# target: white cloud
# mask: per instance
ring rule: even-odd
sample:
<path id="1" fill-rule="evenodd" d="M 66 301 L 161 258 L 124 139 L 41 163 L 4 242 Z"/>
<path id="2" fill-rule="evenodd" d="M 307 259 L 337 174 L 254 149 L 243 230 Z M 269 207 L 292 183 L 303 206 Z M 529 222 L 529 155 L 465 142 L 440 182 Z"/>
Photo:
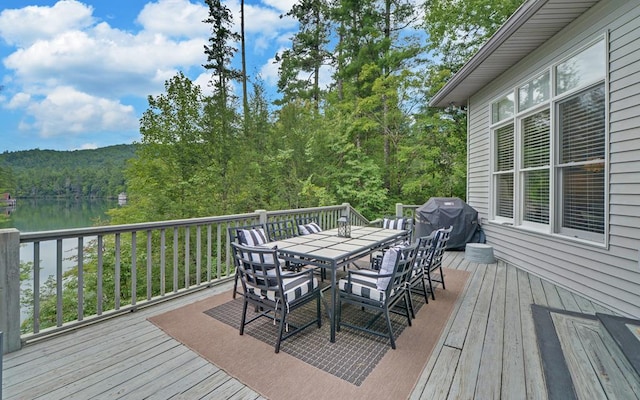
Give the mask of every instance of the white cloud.
<path id="1" fill-rule="evenodd" d="M 37 6 L 29 6 L 19 9 L 8 9 L 0 12 L 0 36 L 10 44 L 22 47 L 26 47 L 39 40 L 48 38 L 72 29 L 81 29 L 91 26 L 94 21 L 92 16 L 93 8 L 73 0 L 58 1 L 53 7 Z"/>
<path id="2" fill-rule="evenodd" d="M 22 108 L 29 104 L 31 97 L 29 94 L 20 92 L 22 93 L 18 93 L 12 97 L 7 106 L 10 109 L 15 109 Z"/>
<path id="3" fill-rule="evenodd" d="M 24 122 L 22 129 L 35 129 L 40 132 L 40 136 L 45 138 L 71 134 L 81 134 L 85 132 L 116 131 L 130 130 L 138 128 L 138 121 L 132 106 L 123 105 L 116 101 L 91 96 L 77 91 L 69 87 L 56 87 L 41 100 L 30 102 L 25 113 L 32 122 Z"/>
<path id="4" fill-rule="evenodd" d="M 261 68 L 260 71 L 260 75 L 263 80 L 269 85 L 277 85 L 279 77 L 278 74 L 280 63 L 275 61 L 275 57 L 271 57 Z M 283 51 L 281 49 L 279 52 Z"/>
<path id="5" fill-rule="evenodd" d="M 168 36 L 184 37 L 207 37 L 210 32 L 210 26 L 201 22 L 208 16 L 208 7 L 203 4 L 194 4 L 186 0 L 159 0 L 158 2 L 146 4 L 138 16 L 137 20 L 147 32 L 158 33 Z"/>
<path id="6" fill-rule="evenodd" d="M 91 132 L 106 132 L 120 129 L 137 130 L 140 111 L 131 106 L 143 103 L 147 96 L 164 92 L 164 82 L 180 71 L 200 85 L 204 94 L 211 94 L 211 88 L 207 85 L 211 74 L 202 67 L 206 60 L 203 47 L 211 33 L 211 26 L 202 22 L 208 17 L 208 7 L 201 0 L 151 0 L 140 11 L 135 21 L 139 29 L 132 25 L 121 29 L 109 24 L 108 16 L 95 17 L 93 7 L 75 0 L 61 0 L 50 6 L 28 6 L 18 9 L 0 10 L 0 45 L 5 45 L 2 95 L 0 103 L 14 115 L 23 114 L 17 127 L 23 132 L 37 132 L 40 137 L 57 137 L 66 133 L 78 138 Z M 261 3 L 245 4 L 248 65 L 251 76 L 257 68 L 267 84 L 276 85 L 278 67 L 271 59 L 264 65 L 264 58 L 277 47 L 290 47 L 290 37 L 298 23 L 289 17 L 281 18 L 295 4 L 295 0 L 268 0 Z M 234 16 L 234 30 L 240 30 L 239 0 L 230 0 L 226 3 Z M 88 136 L 82 143 L 95 144 Z"/>
<path id="7" fill-rule="evenodd" d="M 264 0 L 263 2 L 269 6 L 274 8 L 280 12 L 280 13 L 284 14 L 290 11 L 294 4 L 298 3 L 300 1 L 296 0 Z"/>

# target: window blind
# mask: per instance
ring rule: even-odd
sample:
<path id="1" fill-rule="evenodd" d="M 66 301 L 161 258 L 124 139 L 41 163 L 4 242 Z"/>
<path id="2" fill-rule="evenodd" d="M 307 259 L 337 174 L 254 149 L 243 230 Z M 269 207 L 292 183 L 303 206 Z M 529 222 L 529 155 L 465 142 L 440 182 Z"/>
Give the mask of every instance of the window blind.
<path id="1" fill-rule="evenodd" d="M 562 198 L 562 227 L 600 234 L 604 233 L 605 177 L 604 173 L 605 143 L 605 93 L 603 84 L 582 92 L 559 104 L 560 148 L 560 164 L 559 168 Z"/>

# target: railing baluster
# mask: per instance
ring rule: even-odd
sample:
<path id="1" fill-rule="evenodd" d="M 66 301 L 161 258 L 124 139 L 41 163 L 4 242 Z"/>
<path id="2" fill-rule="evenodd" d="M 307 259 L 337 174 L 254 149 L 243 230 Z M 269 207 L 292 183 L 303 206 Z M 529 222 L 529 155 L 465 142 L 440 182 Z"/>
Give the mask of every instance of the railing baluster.
<path id="1" fill-rule="evenodd" d="M 146 258 L 146 264 L 147 300 L 150 300 L 152 297 L 152 231 L 147 229 L 146 233 L 147 237 Z"/>
<path id="2" fill-rule="evenodd" d="M 103 284 L 104 262 L 103 254 L 104 252 L 103 235 L 97 235 L 97 245 L 98 249 L 97 254 L 98 259 L 97 260 L 97 315 L 102 315 L 103 311 Z"/>
<path id="3" fill-rule="evenodd" d="M 184 276 L 185 280 L 184 285 L 184 289 L 189 288 L 190 284 L 189 267 L 190 237 L 190 228 L 186 226 L 185 231 L 185 244 L 184 251 L 185 249 L 184 260 Z"/>
<path id="4" fill-rule="evenodd" d="M 165 295 L 166 285 L 166 231 L 163 227 L 160 232 L 161 236 L 160 251 L 160 295 L 163 296 Z"/>
<path id="5" fill-rule="evenodd" d="M 218 241 L 216 262 L 217 268 L 217 278 L 220 279 L 222 275 L 222 265 L 221 261 L 222 245 L 222 237 L 223 233 L 221 231 L 222 224 L 218 224 L 217 231 L 217 241 Z M 225 273 L 228 277 L 229 273 L 228 269 L 229 263 L 231 250 L 229 240 L 225 240 L 225 264 L 227 267 Z M 225 227 L 224 237 L 228 239 L 228 229 L 230 225 L 228 222 Z"/>
<path id="6" fill-rule="evenodd" d="M 120 309 L 121 296 L 120 298 L 121 286 L 120 282 L 121 276 L 121 234 L 116 232 L 115 237 L 115 255 L 114 278 L 114 307 L 116 311 Z"/>
<path id="7" fill-rule="evenodd" d="M 33 329 L 34 333 L 39 333 L 40 329 L 40 241 L 33 242 L 33 264 L 34 278 L 33 295 L 34 299 L 33 318 Z"/>
<path id="8" fill-rule="evenodd" d="M 57 239 L 56 256 L 56 322 L 58 327 L 62 326 L 63 322 L 63 314 L 62 291 L 62 276 L 63 272 L 62 265 L 63 252 L 62 247 L 63 239 Z"/>
<path id="9" fill-rule="evenodd" d="M 212 225 L 208 223 L 207 228 L 207 257 L 206 255 L 207 263 L 207 282 L 211 282 L 212 278 L 212 261 L 211 263 L 212 255 L 211 253 L 212 249 Z"/>
<path id="10" fill-rule="evenodd" d="M 178 228 L 174 228 L 173 243 L 173 289 L 174 293 L 178 292 L 178 261 L 179 257 L 178 252 L 178 239 L 179 235 Z"/>
<path id="11" fill-rule="evenodd" d="M 78 286 L 77 290 L 78 302 L 77 306 L 78 320 L 82 322 L 84 315 L 84 272 L 83 268 L 84 264 L 84 250 L 83 239 L 84 239 L 81 235 L 78 239 L 78 264 L 77 266 L 78 270 L 77 272 Z"/>
<path id="12" fill-rule="evenodd" d="M 196 281 L 195 283 L 197 286 L 201 284 L 201 225 L 196 226 Z"/>
<path id="13" fill-rule="evenodd" d="M 136 231 L 131 232 L 131 305 L 134 306 L 136 305 L 137 297 L 137 258 L 136 251 L 137 253 L 136 238 Z"/>

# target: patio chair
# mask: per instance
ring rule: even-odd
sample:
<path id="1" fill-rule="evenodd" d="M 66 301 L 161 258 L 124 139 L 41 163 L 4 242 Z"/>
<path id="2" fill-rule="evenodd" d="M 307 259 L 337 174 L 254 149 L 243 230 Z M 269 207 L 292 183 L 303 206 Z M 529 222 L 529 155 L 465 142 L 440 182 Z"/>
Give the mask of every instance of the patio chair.
<path id="1" fill-rule="evenodd" d="M 413 221 L 411 218 L 399 217 L 385 216 L 384 218 L 374 221 L 376 225 L 385 229 L 406 230 L 408 231 L 407 237 L 404 244 L 406 245 L 411 243 L 411 238 L 413 227 Z M 373 252 L 370 256 L 371 265 L 373 269 L 378 270 L 384 253 L 385 249 L 380 250 L 382 251 Z"/>
<path id="2" fill-rule="evenodd" d="M 425 301 L 427 304 L 429 301 L 429 293 L 426 284 L 428 277 L 427 271 L 430 271 L 433 259 L 433 254 L 437 241 L 437 232 L 433 232 L 431 235 L 419 238 L 416 245 L 417 247 L 415 260 L 411 277 L 409 283 L 409 289 L 414 292 L 424 295 Z"/>
<path id="3" fill-rule="evenodd" d="M 424 269 L 429 285 L 429 290 L 431 293 L 433 301 L 435 298 L 435 292 L 433 288 L 433 283 L 434 281 L 442 284 L 442 288 L 445 289 L 444 275 L 442 269 L 442 261 L 445 249 L 446 249 L 447 243 L 450 238 L 453 227 L 452 225 L 448 228 L 441 228 L 436 231 L 435 245 L 428 266 Z M 438 269 L 439 277 L 435 277 L 431 274 Z"/>
<path id="4" fill-rule="evenodd" d="M 344 326 L 378 336 L 389 338 L 392 349 L 396 348 L 390 316 L 390 312 L 395 312 L 406 316 L 409 327 L 413 314 L 408 284 L 413 268 L 416 250 L 416 245 L 400 247 L 393 247 L 384 253 L 382 265 L 379 271 L 365 270 L 347 270 L 347 277 L 339 281 L 339 297 L 337 315 L 337 332 Z M 373 315 L 367 323 L 363 325 L 342 321 L 342 309 L 345 304 L 350 304 L 364 311 L 373 311 Z M 372 328 L 374 324 L 383 314 L 386 320 L 387 332 Z"/>
<path id="5" fill-rule="evenodd" d="M 318 232 L 323 230 L 319 224 L 317 217 L 305 216 L 301 216 L 296 218 L 296 224 L 298 231 L 299 235 L 305 235 Z"/>
<path id="6" fill-rule="evenodd" d="M 279 352 L 282 341 L 314 324 L 321 328 L 321 308 L 320 304 L 321 296 L 320 287 L 311 270 L 307 270 L 297 273 L 281 270 L 277 249 L 272 249 L 240 245 L 236 243 L 232 243 L 237 270 L 239 274 L 243 289 L 243 309 L 239 333 L 243 336 L 245 326 L 261 317 L 267 317 L 279 323 L 277 339 L 275 345 L 275 353 Z M 315 319 L 311 320 L 300 326 L 290 325 L 287 319 L 291 312 L 312 301 L 316 302 Z M 257 314 L 247 320 L 247 313 L 249 304 L 253 305 Z"/>
<path id="7" fill-rule="evenodd" d="M 266 228 L 264 224 L 253 224 L 249 225 L 228 227 L 229 239 L 231 243 L 238 243 L 238 244 L 254 246 L 263 244 L 269 241 Z M 236 267 L 234 279 L 234 285 L 232 297 L 235 299 L 237 294 L 238 281 L 239 277 L 239 273 Z"/>
<path id="8" fill-rule="evenodd" d="M 266 228 L 269 241 L 276 241 L 290 238 L 299 235 L 298 229 L 296 225 L 294 220 L 280 220 L 276 221 L 266 222 Z"/>

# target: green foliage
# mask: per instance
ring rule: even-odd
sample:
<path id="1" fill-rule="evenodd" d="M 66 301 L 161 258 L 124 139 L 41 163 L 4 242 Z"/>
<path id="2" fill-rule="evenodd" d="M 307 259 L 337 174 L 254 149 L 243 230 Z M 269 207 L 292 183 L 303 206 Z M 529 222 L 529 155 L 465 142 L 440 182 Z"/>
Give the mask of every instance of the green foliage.
<path id="1" fill-rule="evenodd" d="M 425 0 L 424 4 L 425 14 L 425 28 L 429 37 L 429 47 L 442 57 L 442 63 L 451 67 L 456 70 L 477 51 L 525 0 L 467 0 L 463 1 L 455 0 Z"/>
<path id="2" fill-rule="evenodd" d="M 37 197 L 55 197 L 74 198 L 78 197 L 111 198 L 117 197 L 120 192 L 126 192 L 125 178 L 123 173 L 126 161 L 134 156 L 136 145 L 118 145 L 98 149 L 69 151 L 34 150 L 0 153 L 0 170 L 4 172 L 6 185 L 8 190 L 14 198 Z M 0 175 L 0 187 L 4 179 Z"/>

